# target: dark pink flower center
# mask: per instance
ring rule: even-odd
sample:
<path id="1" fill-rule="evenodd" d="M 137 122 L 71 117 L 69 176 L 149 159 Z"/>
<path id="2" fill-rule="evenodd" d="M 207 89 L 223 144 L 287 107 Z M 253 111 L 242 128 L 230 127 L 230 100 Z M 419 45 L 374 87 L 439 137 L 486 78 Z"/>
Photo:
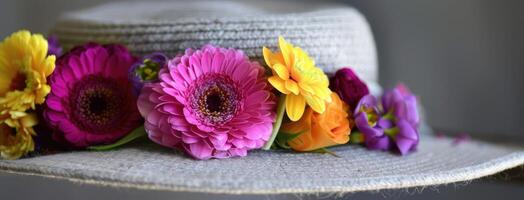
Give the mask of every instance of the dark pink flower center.
<path id="1" fill-rule="evenodd" d="M 95 133 L 103 133 L 116 128 L 123 117 L 125 101 L 125 88 L 121 88 L 115 80 L 95 76 L 91 75 L 86 77 L 74 85 L 71 97 L 71 115 L 74 123 L 78 126 L 88 131 Z"/>
<path id="2" fill-rule="evenodd" d="M 227 76 L 220 74 L 207 74 L 198 78 L 191 86 L 188 91 L 190 107 L 196 115 L 197 119 L 207 125 L 218 125 L 223 124 L 231 120 L 241 108 L 242 104 L 241 105 L 242 94 L 238 91 L 236 83 Z"/>

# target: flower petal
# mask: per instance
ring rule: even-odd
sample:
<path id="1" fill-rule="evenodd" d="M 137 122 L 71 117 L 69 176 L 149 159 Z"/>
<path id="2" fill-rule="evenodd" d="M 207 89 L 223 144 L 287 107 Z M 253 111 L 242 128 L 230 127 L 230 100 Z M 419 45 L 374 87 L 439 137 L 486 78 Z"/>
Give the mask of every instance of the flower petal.
<path id="1" fill-rule="evenodd" d="M 281 64 L 278 63 L 274 65 L 273 66 L 272 68 L 278 76 L 282 79 L 286 80 L 289 79 L 289 72 L 286 66 L 285 66 Z"/>
<path id="2" fill-rule="evenodd" d="M 324 112 L 326 109 L 326 102 L 321 99 L 320 98 L 315 96 L 309 97 L 306 96 L 305 101 L 306 99 L 307 103 L 315 112 L 320 113 L 324 113 Z"/>
<path id="3" fill-rule="evenodd" d="M 206 143 L 202 141 L 200 142 L 187 145 L 189 146 L 188 149 L 188 150 L 191 155 L 198 159 L 203 159 L 201 160 L 209 159 L 211 156 L 212 148 Z"/>
<path id="4" fill-rule="evenodd" d="M 284 59 L 286 65 L 289 66 L 293 66 L 294 64 L 294 59 L 293 46 L 289 43 L 281 36 L 279 36 L 279 46 Z"/>
<path id="5" fill-rule="evenodd" d="M 299 95 L 289 94 L 288 94 L 286 98 L 286 112 L 289 119 L 293 121 L 297 121 L 301 118 L 303 114 L 305 109 L 306 101 L 304 97 Z"/>
<path id="6" fill-rule="evenodd" d="M 281 79 L 277 76 L 272 76 L 268 78 L 268 82 L 275 88 L 280 92 L 284 94 L 289 94 L 290 92 L 285 86 L 285 81 Z"/>
<path id="7" fill-rule="evenodd" d="M 299 89 L 298 84 L 294 81 L 290 79 L 288 79 L 285 81 L 285 85 L 286 89 L 287 89 L 295 95 L 298 95 L 299 93 Z"/>

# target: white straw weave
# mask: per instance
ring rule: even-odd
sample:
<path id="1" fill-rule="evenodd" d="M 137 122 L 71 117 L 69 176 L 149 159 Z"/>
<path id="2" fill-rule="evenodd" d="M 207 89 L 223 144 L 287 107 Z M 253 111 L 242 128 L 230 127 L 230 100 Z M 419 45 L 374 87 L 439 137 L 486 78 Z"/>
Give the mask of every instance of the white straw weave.
<path id="1" fill-rule="evenodd" d="M 435 138 L 431 136 L 424 137 L 417 152 L 403 157 L 386 152 L 369 151 L 362 147 L 350 145 L 331 148 L 339 157 L 326 154 L 304 153 L 295 153 L 287 151 L 256 151 L 243 158 L 201 161 L 191 159 L 173 151 L 151 143 L 143 143 L 108 152 L 74 152 L 10 161 L 0 161 L 0 170 L 15 173 L 36 175 L 63 179 L 91 184 L 159 190 L 239 194 L 319 193 L 340 193 L 442 184 L 469 180 L 489 175 L 524 164 L 524 150 L 500 147 L 472 141 L 454 145 L 452 140 Z"/>

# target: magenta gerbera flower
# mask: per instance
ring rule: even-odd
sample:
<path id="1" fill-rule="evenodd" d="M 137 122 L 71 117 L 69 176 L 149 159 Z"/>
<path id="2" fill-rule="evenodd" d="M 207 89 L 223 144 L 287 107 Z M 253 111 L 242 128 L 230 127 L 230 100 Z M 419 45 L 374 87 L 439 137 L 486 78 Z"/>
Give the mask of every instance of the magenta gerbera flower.
<path id="1" fill-rule="evenodd" d="M 275 118 L 276 99 L 266 81 L 263 68 L 256 62 L 251 62 L 242 51 L 231 49 L 217 48 L 207 44 L 200 50 L 187 49 L 185 54 L 169 61 L 168 67 L 161 70 L 159 76 L 161 82 L 146 84 L 142 90 L 138 102 L 139 110 L 146 120 L 145 126 L 150 139 L 164 146 L 181 150 L 198 159 L 223 158 L 247 155 L 248 150 L 260 148 L 266 143 L 271 134 L 273 122 Z"/>
<path id="2" fill-rule="evenodd" d="M 56 69 L 49 79 L 51 91 L 47 98 L 44 113 L 46 120 L 54 132 L 53 137 L 74 147 L 81 148 L 94 145 L 109 144 L 114 142 L 127 134 L 141 124 L 142 120 L 136 105 L 136 98 L 133 94 L 132 85 L 128 78 L 128 69 L 136 60 L 125 47 L 118 45 L 102 45 L 91 43 L 77 48 L 58 59 Z"/>

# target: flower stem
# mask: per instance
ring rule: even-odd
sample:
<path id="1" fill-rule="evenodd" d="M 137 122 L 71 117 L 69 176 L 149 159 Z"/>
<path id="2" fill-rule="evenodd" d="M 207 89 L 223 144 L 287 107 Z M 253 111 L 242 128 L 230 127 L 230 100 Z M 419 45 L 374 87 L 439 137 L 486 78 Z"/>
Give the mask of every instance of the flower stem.
<path id="1" fill-rule="evenodd" d="M 111 150 L 113 149 L 128 143 L 134 140 L 142 137 L 147 135 L 143 125 L 140 127 L 134 130 L 130 133 L 121 139 L 116 142 L 112 144 L 107 145 L 93 146 L 88 147 L 86 148 L 90 150 L 101 151 Z"/>
<path id="2" fill-rule="evenodd" d="M 285 111 L 285 106 L 286 96 L 288 95 L 282 94 L 281 94 L 279 98 L 277 110 L 277 113 L 276 120 L 273 125 L 273 129 L 271 135 L 269 139 L 263 148 L 265 150 L 269 150 L 271 147 L 278 133 L 283 120 L 283 118 Z"/>

